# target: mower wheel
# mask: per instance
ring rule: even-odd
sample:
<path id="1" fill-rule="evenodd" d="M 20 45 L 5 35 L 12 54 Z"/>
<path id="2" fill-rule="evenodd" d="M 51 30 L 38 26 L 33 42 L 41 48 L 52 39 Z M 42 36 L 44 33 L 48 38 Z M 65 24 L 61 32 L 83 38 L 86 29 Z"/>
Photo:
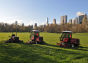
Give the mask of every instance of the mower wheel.
<path id="1" fill-rule="evenodd" d="M 75 44 L 71 44 L 71 47 L 74 48 L 75 48 Z"/>

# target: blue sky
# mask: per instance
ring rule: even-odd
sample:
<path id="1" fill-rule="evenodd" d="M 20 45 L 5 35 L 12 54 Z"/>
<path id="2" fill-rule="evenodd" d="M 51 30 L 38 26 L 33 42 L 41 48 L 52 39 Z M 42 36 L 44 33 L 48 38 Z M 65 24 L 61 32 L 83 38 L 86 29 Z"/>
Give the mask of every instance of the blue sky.
<path id="1" fill-rule="evenodd" d="M 57 19 L 57 23 L 60 23 L 60 16 L 67 15 L 68 15 L 68 19 L 70 19 L 76 17 L 76 13 L 79 12 L 81 12 L 88 13 L 88 0 L 0 0 L 0 22 L 4 22 L 11 23 L 15 22 L 16 20 L 21 23 L 25 23 L 23 24 L 28 25 L 30 24 L 31 25 L 35 23 L 38 23 L 38 25 L 44 24 L 46 23 L 46 19 L 47 17 L 49 18 L 49 22 L 52 23 L 53 18 L 56 18 Z"/>

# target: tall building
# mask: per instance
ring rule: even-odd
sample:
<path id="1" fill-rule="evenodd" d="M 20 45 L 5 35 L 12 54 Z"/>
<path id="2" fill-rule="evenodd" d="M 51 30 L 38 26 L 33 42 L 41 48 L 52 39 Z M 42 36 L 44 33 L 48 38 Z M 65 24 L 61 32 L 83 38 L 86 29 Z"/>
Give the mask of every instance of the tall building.
<path id="1" fill-rule="evenodd" d="M 73 17 L 72 22 L 72 24 L 75 24 L 75 19 Z"/>
<path id="2" fill-rule="evenodd" d="M 37 23 L 35 23 L 34 28 L 35 30 L 37 27 Z"/>
<path id="3" fill-rule="evenodd" d="M 47 16 L 47 21 L 46 25 L 49 25 L 49 21 Z"/>
<path id="4" fill-rule="evenodd" d="M 33 25 L 31 25 L 32 30 L 33 29 Z"/>
<path id="5" fill-rule="evenodd" d="M 22 27 L 24 27 L 24 23 L 22 23 Z"/>
<path id="6" fill-rule="evenodd" d="M 56 24 L 56 19 L 53 19 L 53 24 Z"/>
<path id="7" fill-rule="evenodd" d="M 64 24 L 64 16 L 61 16 L 60 20 L 61 24 Z"/>
<path id="8" fill-rule="evenodd" d="M 77 17 L 73 19 L 72 20 L 72 24 L 79 24 L 78 17 Z"/>
<path id="9" fill-rule="evenodd" d="M 82 24 L 82 21 L 85 15 L 80 15 L 79 17 L 78 15 L 78 20 L 79 24 Z"/>
<path id="10" fill-rule="evenodd" d="M 34 26 L 37 27 L 37 23 L 36 22 Z"/>
<path id="11" fill-rule="evenodd" d="M 70 19 L 69 22 L 69 24 L 72 24 L 72 19 Z"/>
<path id="12" fill-rule="evenodd" d="M 78 17 L 76 17 L 75 20 L 75 24 L 79 24 Z"/>
<path id="13" fill-rule="evenodd" d="M 64 18 L 64 24 L 67 24 L 67 15 L 65 15 Z"/>
<path id="14" fill-rule="evenodd" d="M 18 23 L 18 21 L 15 21 L 15 25 L 19 24 Z"/>
<path id="15" fill-rule="evenodd" d="M 63 16 L 61 16 L 61 24 L 67 24 L 67 15 Z"/>

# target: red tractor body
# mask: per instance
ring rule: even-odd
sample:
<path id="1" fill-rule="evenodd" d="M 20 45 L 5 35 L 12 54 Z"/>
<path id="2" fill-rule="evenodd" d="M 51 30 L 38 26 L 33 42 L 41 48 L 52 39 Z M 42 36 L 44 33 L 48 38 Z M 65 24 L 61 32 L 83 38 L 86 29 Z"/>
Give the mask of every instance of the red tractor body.
<path id="1" fill-rule="evenodd" d="M 42 44 L 43 42 L 43 37 L 40 37 L 39 32 L 38 30 L 32 30 L 30 34 L 30 40 L 32 40 L 26 43 L 33 44 Z"/>
<path id="2" fill-rule="evenodd" d="M 60 39 L 60 43 L 58 43 L 56 44 L 62 47 L 73 47 L 71 48 L 78 47 L 80 44 L 80 40 L 75 38 L 72 38 L 72 32 L 70 31 L 63 31 L 61 36 Z"/>

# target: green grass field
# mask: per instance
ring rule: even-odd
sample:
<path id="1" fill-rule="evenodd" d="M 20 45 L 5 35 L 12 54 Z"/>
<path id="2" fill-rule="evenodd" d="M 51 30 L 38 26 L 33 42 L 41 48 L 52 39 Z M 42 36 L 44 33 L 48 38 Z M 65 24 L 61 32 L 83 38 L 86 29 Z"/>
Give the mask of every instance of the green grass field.
<path id="1" fill-rule="evenodd" d="M 31 45 L 22 44 L 14 43 L 7 43 L 9 44 L 4 43 L 4 41 L 9 39 L 9 35 L 10 37 L 11 33 L 0 33 L 0 63 L 88 63 L 88 33 L 75 33 L 73 34 L 73 38 L 79 38 L 80 40 L 80 47 L 76 49 L 61 48 L 58 46 L 56 46 L 56 43 L 59 42 L 59 38 L 61 34 L 51 33 L 40 33 L 41 36 L 43 36 L 45 42 L 49 44 L 50 45 L 41 45 L 37 44 Z M 29 39 L 30 41 L 29 36 L 31 34 L 27 33 L 18 33 L 18 36 L 21 38 L 19 39 L 24 41 L 24 43 L 28 41 Z"/>

